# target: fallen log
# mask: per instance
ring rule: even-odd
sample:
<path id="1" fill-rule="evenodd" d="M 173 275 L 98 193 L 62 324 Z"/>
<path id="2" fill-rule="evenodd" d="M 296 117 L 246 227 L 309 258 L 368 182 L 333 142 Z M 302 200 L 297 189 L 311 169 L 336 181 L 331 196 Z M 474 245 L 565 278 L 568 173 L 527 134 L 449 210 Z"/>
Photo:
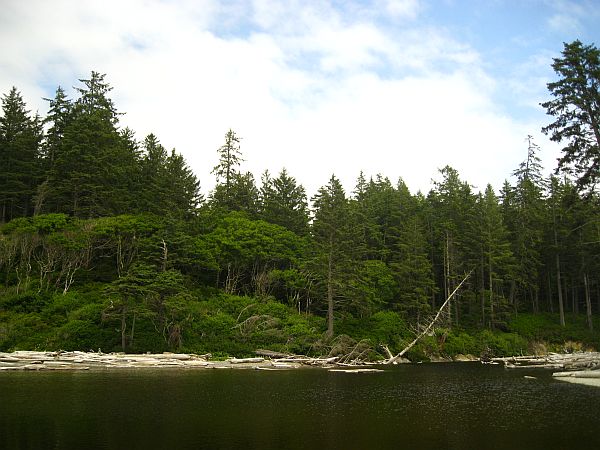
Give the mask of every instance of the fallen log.
<path id="1" fill-rule="evenodd" d="M 551 375 L 558 378 L 564 377 L 583 378 L 596 378 L 600 379 L 600 370 L 587 370 L 583 371 L 578 371 L 556 372 Z"/>
<path id="2" fill-rule="evenodd" d="M 231 358 L 226 361 L 228 361 L 232 364 L 255 363 L 259 363 L 265 361 L 265 359 L 261 357 L 257 357 L 255 358 Z"/>
<path id="3" fill-rule="evenodd" d="M 291 358 L 295 356 L 287 353 L 278 352 L 269 350 L 261 349 L 257 349 L 255 352 L 257 355 L 274 359 L 285 358 Z"/>
<path id="4" fill-rule="evenodd" d="M 424 336 L 430 332 L 434 325 L 436 323 L 445 307 L 447 306 L 452 298 L 472 273 L 473 271 L 472 269 L 463 279 L 440 307 L 437 313 L 433 319 L 425 329 L 409 344 L 399 353 L 395 356 L 391 357 L 384 361 L 384 364 L 396 364 L 396 362 L 402 358 L 405 353 L 409 350 Z M 388 354 L 392 354 L 388 350 Z"/>
<path id="5" fill-rule="evenodd" d="M 580 353 L 560 354 L 553 353 L 543 356 L 537 356 L 493 358 L 492 361 L 502 363 L 509 369 L 526 368 L 564 369 L 569 370 L 591 369 L 600 368 L 600 352 L 578 352 Z"/>

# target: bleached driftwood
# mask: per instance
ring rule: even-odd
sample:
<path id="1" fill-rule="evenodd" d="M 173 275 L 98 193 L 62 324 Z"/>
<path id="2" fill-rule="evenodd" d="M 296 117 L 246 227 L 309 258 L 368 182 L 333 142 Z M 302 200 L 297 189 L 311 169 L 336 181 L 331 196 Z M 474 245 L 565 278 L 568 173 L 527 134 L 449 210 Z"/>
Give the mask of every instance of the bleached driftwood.
<path id="1" fill-rule="evenodd" d="M 372 373 L 383 372 L 383 370 L 379 369 L 369 368 L 347 369 L 341 369 L 331 368 L 327 370 L 330 372 L 352 373 Z"/>
<path id="2" fill-rule="evenodd" d="M 573 371 L 587 369 L 589 370 L 600 369 L 600 352 L 576 352 L 578 353 L 562 354 L 552 353 L 542 356 L 518 356 L 499 358 L 493 358 L 492 361 L 503 363 L 507 369 L 516 369 L 523 368 L 528 369 L 532 368 L 561 369 L 564 371 Z"/>

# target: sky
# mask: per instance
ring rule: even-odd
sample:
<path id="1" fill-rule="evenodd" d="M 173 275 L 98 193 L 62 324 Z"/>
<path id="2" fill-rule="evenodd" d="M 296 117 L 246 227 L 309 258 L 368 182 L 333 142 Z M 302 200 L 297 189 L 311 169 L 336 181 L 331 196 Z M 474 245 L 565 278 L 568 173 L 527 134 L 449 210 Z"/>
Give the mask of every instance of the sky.
<path id="1" fill-rule="evenodd" d="M 382 174 L 394 183 L 401 177 L 412 192 L 428 192 L 442 167 L 450 165 L 478 191 L 490 183 L 498 190 L 527 154 L 527 135 L 533 136 L 547 174 L 554 170 L 561 149 L 539 131 L 552 120 L 538 104 L 550 98 L 545 84 L 556 79 L 550 64 L 563 50 L 563 43 L 579 39 L 586 44 L 600 45 L 600 0 L 279 0 L 102 0 L 0 0 L 0 94 L 7 94 L 13 85 L 21 92 L 30 110 L 44 115 L 58 85 L 74 98 L 75 90 L 92 70 L 106 74 L 106 80 L 113 88 L 111 96 L 122 115 L 119 126 L 133 128 L 139 141 L 153 132 L 165 147 L 180 152 L 198 177 L 205 195 L 216 185 L 211 170 L 217 163 L 217 152 L 230 128 L 241 138 L 242 171 L 252 171 L 258 183 L 265 169 L 275 176 L 284 168 L 312 195 L 335 174 L 350 194 L 361 170 L 367 178 Z"/>

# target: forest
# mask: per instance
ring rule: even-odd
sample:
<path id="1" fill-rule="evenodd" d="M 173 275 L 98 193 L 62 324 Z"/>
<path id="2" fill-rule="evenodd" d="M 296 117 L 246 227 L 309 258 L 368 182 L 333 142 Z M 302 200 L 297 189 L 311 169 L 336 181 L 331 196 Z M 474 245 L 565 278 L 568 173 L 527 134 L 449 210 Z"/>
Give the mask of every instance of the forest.
<path id="1" fill-rule="evenodd" d="M 138 140 L 133 130 L 121 127 L 105 75 L 92 71 L 89 78 L 80 80 L 73 100 L 59 86 L 45 116 L 30 113 L 17 87 L 3 95 L 0 122 L 0 350 L 76 350 L 144 352 L 174 351 L 244 356 L 259 348 L 309 355 L 359 354 L 374 359 L 385 357 L 384 346 L 397 353 L 426 325 L 452 291 L 467 277 L 434 330 L 407 354 L 412 361 L 463 354 L 499 356 L 530 353 L 540 349 L 567 351 L 600 347 L 600 203 L 595 187 L 600 171 L 600 53 L 595 46 L 569 42 L 552 65 L 558 80 L 548 84 L 548 101 L 543 104 L 550 122 L 542 131 L 564 148 L 554 174 L 543 174 L 538 146 L 530 136 L 523 149 L 523 156 L 498 192 L 490 185 L 478 192 L 452 166 L 439 169 L 430 192 L 413 194 L 402 180 L 358 174 L 354 188 L 348 193 L 334 174 L 312 197 L 285 167 L 277 175 L 264 172 L 259 180 L 241 169 L 244 158 L 239 134 L 229 129 L 214 156 L 215 189 L 203 196 L 199 181 L 180 153 L 167 150 L 154 133 Z"/>

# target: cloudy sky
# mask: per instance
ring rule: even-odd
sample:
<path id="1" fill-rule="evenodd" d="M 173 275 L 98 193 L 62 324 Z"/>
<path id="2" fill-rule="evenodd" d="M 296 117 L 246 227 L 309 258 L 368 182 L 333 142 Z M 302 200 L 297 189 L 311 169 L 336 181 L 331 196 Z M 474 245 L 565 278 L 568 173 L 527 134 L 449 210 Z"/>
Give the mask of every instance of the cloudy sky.
<path id="1" fill-rule="evenodd" d="M 6 94 L 13 85 L 21 91 L 31 110 L 48 111 L 42 97 L 52 97 L 59 84 L 74 97 L 73 88 L 93 70 L 106 73 L 117 108 L 125 113 L 120 124 L 133 128 L 139 140 L 153 131 L 165 146 L 183 154 L 201 182 L 204 193 L 215 185 L 210 171 L 217 161 L 216 151 L 230 127 L 242 138 L 243 170 L 252 171 L 258 180 L 265 169 L 276 175 L 284 166 L 312 194 L 335 172 L 350 192 L 361 169 L 368 177 L 381 173 L 395 181 L 401 176 L 412 191 L 428 190 L 439 168 L 449 164 L 480 190 L 490 181 L 497 189 L 526 155 L 526 135 L 533 135 L 547 171 L 553 169 L 560 149 L 539 132 L 549 120 L 538 103 L 548 98 L 546 83 L 554 78 L 550 65 L 565 43 L 576 39 L 600 45 L 600 9 L 597 0 L 330 0 L 229 0 L 115 0 L 0 0 L 0 93 Z"/>

